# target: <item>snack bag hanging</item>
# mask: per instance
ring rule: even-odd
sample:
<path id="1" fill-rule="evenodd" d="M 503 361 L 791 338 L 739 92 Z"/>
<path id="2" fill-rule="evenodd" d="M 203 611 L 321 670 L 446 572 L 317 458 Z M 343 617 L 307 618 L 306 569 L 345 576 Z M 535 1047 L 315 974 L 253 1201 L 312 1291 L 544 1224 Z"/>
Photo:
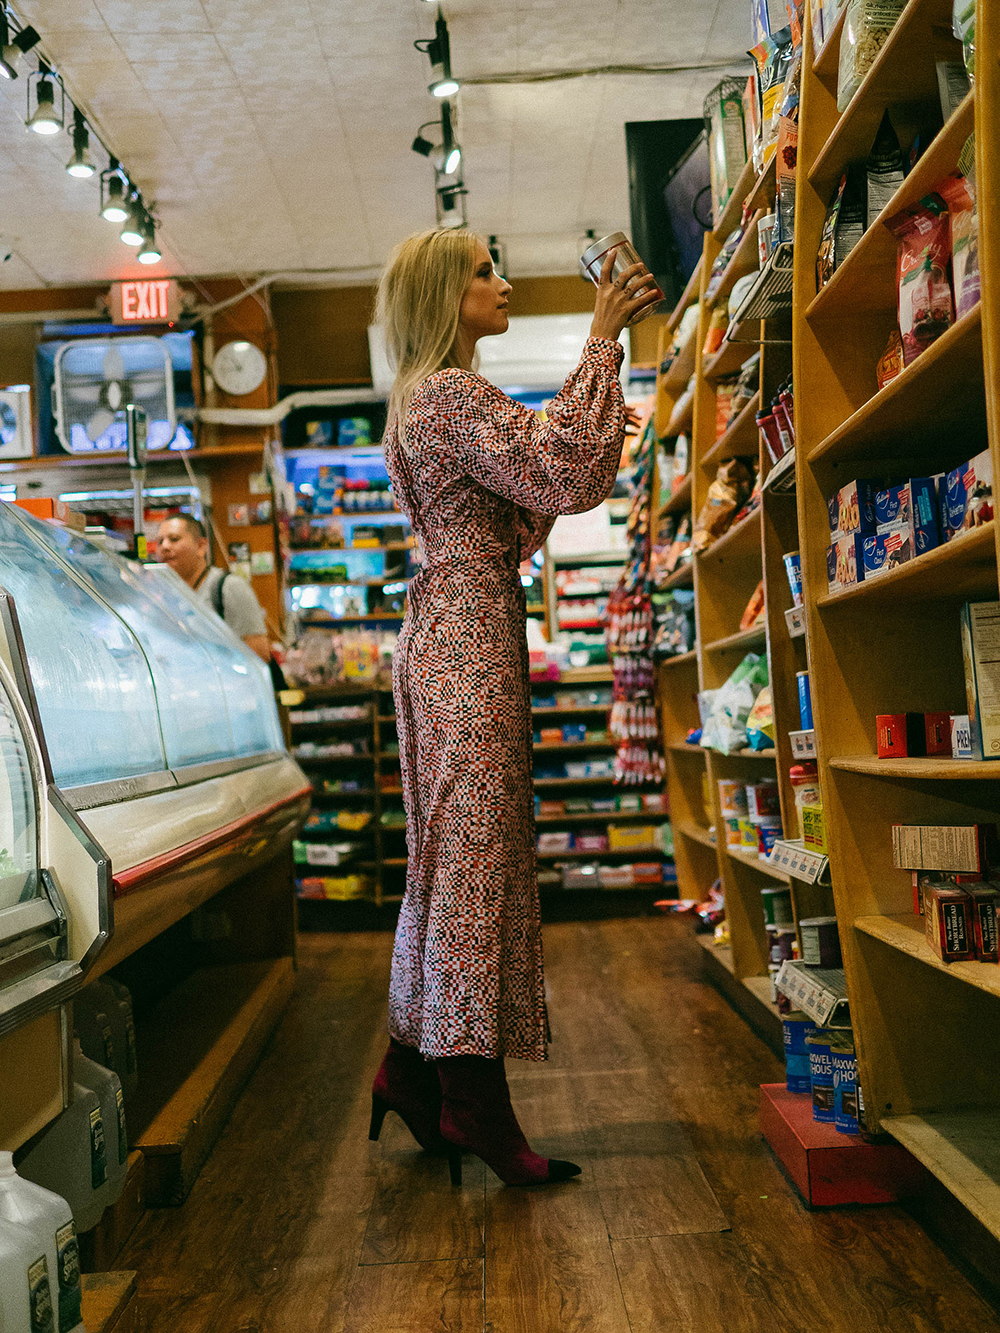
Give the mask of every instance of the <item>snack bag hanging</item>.
<path id="1" fill-rule="evenodd" d="M 898 240 L 897 270 L 899 327 L 902 340 L 904 367 L 908 365 L 953 323 L 952 293 L 947 274 L 951 247 L 947 205 L 941 195 L 934 193 L 923 198 L 920 203 L 893 216 L 886 224 Z"/>

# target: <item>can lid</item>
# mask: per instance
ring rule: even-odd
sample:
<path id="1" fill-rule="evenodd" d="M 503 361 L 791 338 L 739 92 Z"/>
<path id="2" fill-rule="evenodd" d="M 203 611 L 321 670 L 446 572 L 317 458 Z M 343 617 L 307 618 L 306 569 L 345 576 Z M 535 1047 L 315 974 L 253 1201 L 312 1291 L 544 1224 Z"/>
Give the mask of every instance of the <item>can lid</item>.
<path id="1" fill-rule="evenodd" d="M 619 231 L 610 234 L 592 243 L 581 255 L 580 264 L 585 270 L 589 270 L 595 259 L 604 256 L 609 250 L 628 242 L 628 238 L 625 233 Z"/>

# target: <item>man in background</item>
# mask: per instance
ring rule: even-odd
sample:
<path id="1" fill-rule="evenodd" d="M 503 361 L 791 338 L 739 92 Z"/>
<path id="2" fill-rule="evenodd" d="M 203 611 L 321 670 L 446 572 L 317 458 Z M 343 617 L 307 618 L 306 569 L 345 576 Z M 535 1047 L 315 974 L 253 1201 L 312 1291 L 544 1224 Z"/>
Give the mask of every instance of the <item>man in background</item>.
<path id="1" fill-rule="evenodd" d="M 222 617 L 232 631 L 240 638 L 265 662 L 270 663 L 272 655 L 263 612 L 252 589 L 247 581 L 208 563 L 208 538 L 204 525 L 191 515 L 181 514 L 162 523 L 158 535 L 158 559 L 169 566 Z"/>

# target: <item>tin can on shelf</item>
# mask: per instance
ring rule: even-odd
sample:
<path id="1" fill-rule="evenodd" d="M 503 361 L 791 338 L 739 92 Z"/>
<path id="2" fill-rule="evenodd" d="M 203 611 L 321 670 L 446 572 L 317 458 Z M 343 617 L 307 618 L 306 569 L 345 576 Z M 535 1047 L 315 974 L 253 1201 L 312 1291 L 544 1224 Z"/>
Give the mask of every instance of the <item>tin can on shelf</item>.
<path id="1" fill-rule="evenodd" d="M 586 249 L 581 257 L 580 262 L 586 276 L 597 286 L 600 282 L 601 272 L 609 251 L 615 251 L 614 265 L 612 271 L 612 281 L 616 280 L 625 269 L 637 263 L 644 263 L 628 238 L 623 232 L 615 232 L 596 241 Z M 659 311 L 661 303 L 656 303 L 641 310 L 629 320 L 629 326 L 633 325 Z"/>
<path id="2" fill-rule="evenodd" d="M 855 1135 L 860 1132 L 859 1115 L 859 1099 L 857 1073 L 857 1060 L 852 1033 L 844 1032 L 831 1037 L 830 1047 L 834 1092 L 834 1127 L 838 1132 Z"/>
<path id="3" fill-rule="evenodd" d="M 834 1085 L 831 1052 L 831 1039 L 836 1035 L 827 1029 L 817 1028 L 805 1036 L 805 1043 L 808 1051 L 813 1111 L 813 1119 L 820 1122 L 833 1123 L 835 1118 L 834 1103 Z"/>
<path id="4" fill-rule="evenodd" d="M 786 1065 L 786 1087 L 789 1092 L 810 1094 L 811 1088 L 808 1049 L 806 1045 L 806 1038 L 816 1027 L 814 1021 L 801 1011 L 794 1011 L 784 1016 L 782 1021 L 784 1048 Z"/>

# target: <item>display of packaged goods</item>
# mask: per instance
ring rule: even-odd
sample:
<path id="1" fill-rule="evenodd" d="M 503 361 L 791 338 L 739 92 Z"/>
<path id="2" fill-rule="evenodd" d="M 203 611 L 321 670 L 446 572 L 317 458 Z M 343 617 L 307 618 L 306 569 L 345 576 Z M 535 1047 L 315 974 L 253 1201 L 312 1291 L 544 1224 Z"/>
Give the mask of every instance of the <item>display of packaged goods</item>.
<path id="1" fill-rule="evenodd" d="M 837 1031 L 830 1034 L 830 1051 L 834 1092 L 834 1128 L 841 1133 L 853 1135 L 860 1133 L 859 1113 L 861 1102 L 858 1081 L 858 1067 L 853 1034 Z"/>
<path id="2" fill-rule="evenodd" d="M 988 853 L 996 844 L 996 826 L 979 824 L 957 825 L 912 825 L 892 824 L 893 864 L 899 869 L 942 871 L 972 873 L 982 876 L 989 864 Z"/>
<path id="3" fill-rule="evenodd" d="M 965 603 L 961 611 L 961 639 L 970 732 L 970 747 L 974 758 L 991 759 L 1000 757 L 1000 602 Z"/>
<path id="4" fill-rule="evenodd" d="M 947 713 L 906 713 L 890 715 L 876 715 L 877 756 L 881 758 L 921 757 L 931 755 L 947 755 L 951 753 L 951 715 Z"/>
<path id="5" fill-rule="evenodd" d="M 792 1011 L 782 1017 L 783 1038 L 786 1068 L 786 1087 L 789 1092 L 808 1094 L 811 1090 L 809 1071 L 809 1057 L 806 1042 L 807 1035 L 815 1030 L 816 1024 L 809 1016 L 799 1011 Z"/>
<path id="6" fill-rule="evenodd" d="M 993 497 L 993 474 L 991 454 L 987 449 L 962 466 L 945 473 L 940 492 L 941 533 L 943 541 L 948 542 L 963 531 L 978 527 L 992 520 L 994 516 Z"/>
<path id="7" fill-rule="evenodd" d="M 542 853 L 566 852 L 572 849 L 574 845 L 573 833 L 565 831 L 548 831 L 539 833 L 537 837 L 537 850 Z"/>
<path id="8" fill-rule="evenodd" d="M 797 931 L 793 924 L 777 924 L 765 926 L 767 937 L 770 961 L 778 964 L 792 959 L 797 945 Z"/>
<path id="9" fill-rule="evenodd" d="M 1000 886 L 993 883 L 975 883 L 962 885 L 962 891 L 970 898 L 974 945 L 977 960 L 996 963 L 1000 957 L 998 953 L 998 911 L 1000 907 Z"/>
<path id="10" fill-rule="evenodd" d="M 970 720 L 968 715 L 952 714 L 950 718 L 951 732 L 951 757 L 957 759 L 972 759 L 974 755 L 972 745 L 972 737 Z"/>
<path id="11" fill-rule="evenodd" d="M 576 850 L 589 853 L 600 852 L 608 850 L 608 836 L 606 832 L 590 831 L 581 831 L 575 837 L 572 844 Z"/>
<path id="12" fill-rule="evenodd" d="M 834 1096 L 833 1075 L 830 1044 L 832 1034 L 825 1029 L 817 1028 L 806 1035 L 805 1042 L 809 1058 L 810 1084 L 814 1120 L 829 1123 L 834 1122 Z"/>
<path id="13" fill-rule="evenodd" d="M 765 611 L 765 600 L 763 579 L 761 580 L 748 602 L 739 623 L 739 631 L 746 631 L 757 626 L 763 622 Z"/>
<path id="14" fill-rule="evenodd" d="M 852 164 L 842 176 L 826 213 L 816 263 L 816 277 L 817 291 L 822 289 L 848 257 L 863 236 L 866 228 L 867 195 L 863 164 Z"/>
<path id="15" fill-rule="evenodd" d="M 812 701 L 811 696 L 810 677 L 808 671 L 796 672 L 800 720 L 800 728 L 805 731 L 813 728 Z"/>
<path id="16" fill-rule="evenodd" d="M 915 557 L 913 536 L 909 525 L 903 525 L 883 533 L 865 534 L 862 538 L 862 559 L 863 569 L 860 581 L 869 581 L 900 567 Z"/>
<path id="17" fill-rule="evenodd" d="M 791 925 L 793 920 L 791 892 L 787 886 L 774 886 L 761 889 L 761 896 L 765 925 Z"/>
<path id="18" fill-rule="evenodd" d="M 307 898 L 345 901 L 370 897 L 374 894 L 375 880 L 368 875 L 350 875 L 339 877 L 308 877 L 297 880 L 297 895 L 301 898 Z"/>
<path id="19" fill-rule="evenodd" d="M 905 0 L 848 0 L 847 9 L 840 44 L 837 91 L 837 109 L 843 112 L 861 85 L 904 8 Z"/>
<path id="20" fill-rule="evenodd" d="M 790 731 L 788 735 L 793 756 L 798 760 L 810 760 L 815 759 L 817 753 L 815 739 L 815 730 L 810 728 L 805 730 Z"/>
<path id="21" fill-rule="evenodd" d="M 829 592 L 837 592 L 846 590 L 855 586 L 864 579 L 864 535 L 858 532 L 847 535 L 836 535 L 827 550 L 827 571 Z"/>
<path id="22" fill-rule="evenodd" d="M 974 308 L 981 298 L 978 234 L 978 217 L 974 183 L 969 177 L 955 174 L 938 184 L 938 190 L 948 205 L 952 258 L 952 285 L 957 320 Z"/>
<path id="23" fill-rule="evenodd" d="M 931 886 L 923 889 L 925 928 L 927 942 L 938 957 L 945 962 L 965 961 L 975 957 L 974 930 L 972 912 L 972 901 L 961 888 L 944 886 Z"/>
<path id="24" fill-rule="evenodd" d="M 337 866 L 349 861 L 357 854 L 357 844 L 349 843 L 327 844 L 296 841 L 293 844 L 293 857 L 297 864 L 305 864 L 319 866 Z"/>
<path id="25" fill-rule="evenodd" d="M 823 808 L 820 804 L 803 804 L 800 809 L 804 845 L 808 850 L 825 855 L 828 851 L 826 836 L 826 827 Z"/>
<path id="26" fill-rule="evenodd" d="M 755 825 L 758 837 L 758 842 L 757 846 L 758 856 L 761 860 L 767 860 L 776 842 L 782 837 L 783 827 L 780 818 L 761 822 Z"/>
<path id="27" fill-rule="evenodd" d="M 783 562 L 785 567 L 794 608 L 800 608 L 803 604 L 803 589 L 800 552 L 796 551 L 783 554 Z"/>
<path id="28" fill-rule="evenodd" d="M 872 533 L 877 531 L 876 500 L 880 486 L 879 480 L 861 479 L 847 483 L 836 493 L 836 505 L 830 504 L 831 524 L 836 511 L 836 525 L 834 535 L 846 536 L 856 532 Z"/>
<path id="29" fill-rule="evenodd" d="M 748 811 L 746 783 L 739 779 L 719 779 L 718 784 L 720 810 L 725 817 L 735 817 L 746 816 Z"/>
<path id="30" fill-rule="evenodd" d="M 954 309 L 948 270 L 951 253 L 951 240 L 947 204 L 940 194 L 933 193 L 926 196 L 918 203 L 890 217 L 885 223 L 898 239 L 897 260 L 898 313 L 899 328 L 902 340 L 904 365 L 908 365 L 954 322 Z"/>
<path id="31" fill-rule="evenodd" d="M 797 1008 L 809 1015 L 819 1026 L 844 1027 L 849 1023 L 849 1007 L 845 975 L 842 969 L 829 969 L 809 968 L 799 961 L 785 961 L 775 982 L 778 989 Z"/>
<path id="32" fill-rule="evenodd" d="M 898 139 L 887 110 L 883 116 L 871 150 L 865 163 L 866 189 L 866 227 L 870 227 L 892 198 L 905 177 L 905 164 Z"/>
<path id="33" fill-rule="evenodd" d="M 750 819 L 756 824 L 775 818 L 780 818 L 780 791 L 777 781 L 770 779 L 745 785 L 746 808 Z"/>

